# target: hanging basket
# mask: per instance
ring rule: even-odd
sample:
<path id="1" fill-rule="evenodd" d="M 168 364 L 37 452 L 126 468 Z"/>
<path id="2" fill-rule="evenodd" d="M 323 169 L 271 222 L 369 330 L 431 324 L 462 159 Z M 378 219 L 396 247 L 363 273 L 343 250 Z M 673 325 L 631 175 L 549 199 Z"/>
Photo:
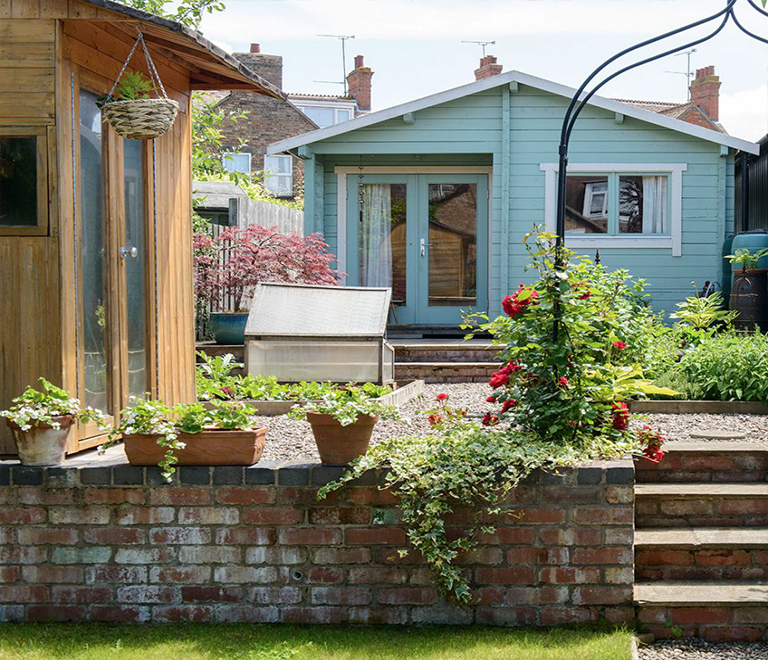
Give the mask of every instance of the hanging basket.
<path id="1" fill-rule="evenodd" d="M 141 31 L 138 31 L 138 36 L 123 65 L 121 70 L 101 108 L 102 116 L 123 138 L 138 140 L 147 140 L 162 136 L 173 126 L 179 107 L 176 101 L 169 99 L 148 50 Z M 115 90 L 139 43 L 141 43 L 148 66 L 149 73 L 156 90 L 160 90 L 162 95 L 155 98 L 148 98 L 113 100 Z"/>

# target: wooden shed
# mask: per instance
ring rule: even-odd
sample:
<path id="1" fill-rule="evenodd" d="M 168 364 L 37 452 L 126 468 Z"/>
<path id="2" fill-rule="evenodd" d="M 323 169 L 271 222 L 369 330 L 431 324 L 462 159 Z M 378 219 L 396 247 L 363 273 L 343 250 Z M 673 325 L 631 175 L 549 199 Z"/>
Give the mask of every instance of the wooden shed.
<path id="1" fill-rule="evenodd" d="M 42 375 L 84 401 L 114 416 L 132 395 L 150 394 L 172 403 L 194 398 L 194 340 L 191 232 L 191 91 L 201 89 L 246 89 L 281 98 L 283 94 L 195 32 L 176 23 L 105 0 L 0 0 L 0 409 Z M 102 119 L 95 100 L 108 92 L 135 40 L 140 28 L 170 97 L 179 103 L 180 110 L 172 130 L 156 140 L 138 141 L 123 139 Z M 93 446 L 100 441 L 94 427 L 73 430 L 69 453 Z M 0 454 L 15 453 L 13 442 L 4 425 L 0 429 Z M 145 59 L 139 47 L 127 70 L 147 72 Z"/>

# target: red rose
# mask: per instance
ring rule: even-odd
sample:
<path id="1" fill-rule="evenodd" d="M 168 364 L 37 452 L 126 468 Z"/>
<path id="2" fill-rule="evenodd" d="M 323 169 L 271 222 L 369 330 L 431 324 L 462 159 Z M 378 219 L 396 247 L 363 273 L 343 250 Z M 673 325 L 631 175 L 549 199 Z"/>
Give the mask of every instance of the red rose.
<path id="1" fill-rule="evenodd" d="M 496 403 L 497 401 L 497 397 L 492 395 L 486 398 L 486 402 L 492 403 Z"/>
<path id="2" fill-rule="evenodd" d="M 655 444 L 647 446 L 643 451 L 643 456 L 648 460 L 655 463 L 659 463 L 662 459 L 665 454 L 665 452 L 661 450 L 659 445 Z"/>
<path id="3" fill-rule="evenodd" d="M 436 401 L 443 401 L 448 399 L 449 395 L 445 393 L 439 393 L 435 398 Z"/>
<path id="4" fill-rule="evenodd" d="M 568 379 L 564 376 L 559 378 L 558 383 L 559 385 L 563 387 L 567 387 L 569 383 Z"/>
<path id="5" fill-rule="evenodd" d="M 510 318 L 514 318 L 521 310 L 522 312 L 522 307 L 517 303 L 516 298 L 512 295 L 507 295 L 502 301 L 502 309 Z"/>
<path id="6" fill-rule="evenodd" d="M 481 423 L 485 426 L 493 426 L 499 423 L 500 419 L 495 415 L 490 414 L 492 413 L 486 413 Z"/>
<path id="7" fill-rule="evenodd" d="M 440 415 L 438 414 L 430 414 L 428 418 L 430 426 L 435 426 L 441 423 L 442 419 Z"/>
<path id="8" fill-rule="evenodd" d="M 626 346 L 624 342 L 619 340 L 614 342 L 613 341 L 613 346 L 619 350 L 624 350 Z"/>
<path id="9" fill-rule="evenodd" d="M 461 417 L 463 417 L 467 415 L 467 410 L 465 409 L 458 409 L 456 412 L 457 415 Z"/>
<path id="10" fill-rule="evenodd" d="M 509 410 L 517 405 L 517 404 L 516 400 L 512 399 L 507 399 L 507 400 L 503 402 L 502 406 L 501 411 L 502 414 L 507 412 Z"/>
<path id="11" fill-rule="evenodd" d="M 612 428 L 621 431 L 625 431 L 628 425 L 630 414 L 626 402 L 613 403 L 613 417 Z"/>
<path id="12" fill-rule="evenodd" d="M 493 373 L 490 379 L 490 386 L 495 389 L 507 384 L 509 381 L 509 374 L 502 370 Z"/>
<path id="13" fill-rule="evenodd" d="M 586 300 L 590 298 L 591 294 L 591 292 L 589 291 L 587 291 L 578 298 L 581 300 Z"/>

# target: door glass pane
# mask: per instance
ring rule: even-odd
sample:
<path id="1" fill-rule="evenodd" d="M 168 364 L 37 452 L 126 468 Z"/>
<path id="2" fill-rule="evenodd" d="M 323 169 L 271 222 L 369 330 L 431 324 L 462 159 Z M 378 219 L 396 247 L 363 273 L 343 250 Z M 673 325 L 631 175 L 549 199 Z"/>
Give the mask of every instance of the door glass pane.
<path id="1" fill-rule="evenodd" d="M 105 411 L 110 411 L 110 400 L 107 373 L 106 325 L 108 320 L 107 299 L 107 271 L 103 168 L 102 127 L 100 110 L 96 105 L 96 95 L 80 90 L 80 179 L 81 237 L 80 244 L 82 327 L 80 342 L 84 372 L 85 403 Z"/>
<path id="2" fill-rule="evenodd" d="M 608 227 L 608 177 L 599 175 L 591 176 L 568 176 L 566 192 L 566 234 L 582 234 L 607 233 Z"/>
<path id="3" fill-rule="evenodd" d="M 147 391 L 147 343 L 146 271 L 145 202 L 143 151 L 144 142 L 125 139 L 124 144 L 125 225 L 124 246 L 127 250 L 125 260 L 127 317 L 128 363 L 128 383 L 129 395 L 140 397 Z"/>
<path id="4" fill-rule="evenodd" d="M 37 209 L 37 138 L 33 136 L 0 136 L 0 227 L 15 226 L 28 227 L 36 225 L 38 216 Z"/>
<path id="5" fill-rule="evenodd" d="M 359 284 L 363 286 L 392 288 L 392 303 L 402 305 L 406 304 L 406 200 L 407 188 L 406 184 L 361 184 L 358 188 L 360 211 L 358 243 L 359 249 Z"/>
<path id="6" fill-rule="evenodd" d="M 429 306 L 471 306 L 477 304 L 477 184 L 429 184 Z"/>

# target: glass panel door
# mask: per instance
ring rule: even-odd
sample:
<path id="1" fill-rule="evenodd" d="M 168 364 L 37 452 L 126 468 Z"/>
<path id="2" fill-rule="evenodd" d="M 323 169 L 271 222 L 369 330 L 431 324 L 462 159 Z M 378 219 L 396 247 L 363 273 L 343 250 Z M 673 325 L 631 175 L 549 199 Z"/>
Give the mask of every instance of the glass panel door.
<path id="1" fill-rule="evenodd" d="M 125 139 L 123 143 L 124 191 L 124 209 L 125 225 L 123 233 L 124 240 L 120 250 L 120 256 L 125 268 L 124 284 L 125 288 L 127 352 L 127 388 L 129 396 L 142 397 L 148 389 L 147 354 L 147 260 L 145 186 L 145 159 L 143 142 Z"/>
<path id="2" fill-rule="evenodd" d="M 112 414 L 113 396 L 109 371 L 108 325 L 110 317 L 108 302 L 108 245 L 104 190 L 104 156 L 101 114 L 96 104 L 97 95 L 81 89 L 79 101 L 80 153 L 80 238 L 79 243 L 80 299 L 79 366 L 82 376 L 81 396 L 86 404 Z"/>

